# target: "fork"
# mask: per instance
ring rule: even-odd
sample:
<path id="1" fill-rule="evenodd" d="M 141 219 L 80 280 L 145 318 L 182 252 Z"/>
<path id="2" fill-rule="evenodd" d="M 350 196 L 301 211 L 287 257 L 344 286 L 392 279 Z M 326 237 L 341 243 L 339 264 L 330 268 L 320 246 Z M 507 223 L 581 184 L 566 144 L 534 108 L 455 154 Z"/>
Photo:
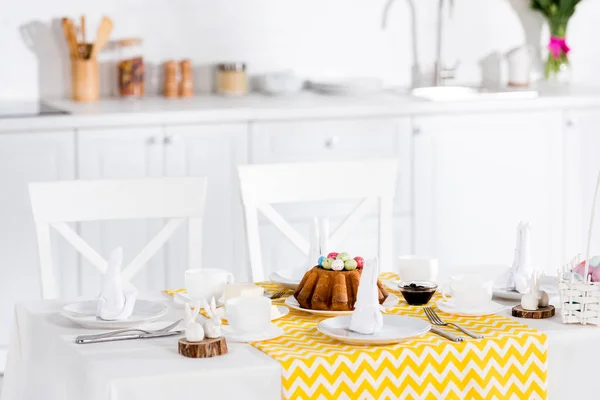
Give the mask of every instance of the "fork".
<path id="1" fill-rule="evenodd" d="M 265 295 L 264 296 L 272 300 L 278 299 L 284 296 L 286 292 L 282 291 L 277 291 L 279 292 L 271 293 L 265 293 Z"/>
<path id="2" fill-rule="evenodd" d="M 424 310 L 427 317 L 432 324 L 438 326 L 451 326 L 456 328 L 465 334 L 471 337 L 477 339 L 481 339 L 485 337 L 482 335 L 476 334 L 456 324 L 444 322 L 431 307 L 424 307 Z"/>
<path id="3" fill-rule="evenodd" d="M 98 339 L 105 338 L 122 334 L 127 333 L 138 332 L 144 334 L 148 334 L 168 332 L 171 330 L 183 321 L 183 319 L 181 319 L 163 328 L 156 330 L 151 331 L 138 328 L 123 329 L 104 333 L 98 334 L 81 335 L 77 338 L 88 340 L 93 339 Z"/>

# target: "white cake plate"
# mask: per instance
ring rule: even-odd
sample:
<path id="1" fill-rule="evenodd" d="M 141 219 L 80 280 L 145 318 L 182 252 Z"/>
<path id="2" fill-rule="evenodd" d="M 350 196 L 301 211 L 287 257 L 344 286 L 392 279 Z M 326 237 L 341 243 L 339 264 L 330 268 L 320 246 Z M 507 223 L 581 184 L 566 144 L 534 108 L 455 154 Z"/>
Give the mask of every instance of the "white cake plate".
<path id="1" fill-rule="evenodd" d="M 354 311 L 338 311 L 318 310 L 306 309 L 301 307 L 297 301 L 293 296 L 289 296 L 285 301 L 285 305 L 293 309 L 321 316 L 329 316 L 334 317 L 351 315 Z M 389 308 L 394 306 L 399 303 L 399 298 L 393 294 L 389 293 L 388 296 L 382 305 L 383 308 Z"/>

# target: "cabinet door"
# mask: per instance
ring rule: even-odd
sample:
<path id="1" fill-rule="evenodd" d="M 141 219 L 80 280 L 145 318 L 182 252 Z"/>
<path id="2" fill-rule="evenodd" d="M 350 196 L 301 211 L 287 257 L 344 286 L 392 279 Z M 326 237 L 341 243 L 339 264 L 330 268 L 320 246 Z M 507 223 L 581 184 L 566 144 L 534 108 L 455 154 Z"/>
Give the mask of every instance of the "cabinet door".
<path id="1" fill-rule="evenodd" d="M 565 130 L 565 172 L 566 176 L 565 201 L 565 262 L 578 254 L 585 255 L 594 192 L 600 168 L 600 110 L 594 110 L 568 111 L 564 122 Z M 600 204 L 597 205 L 596 215 L 592 231 L 591 256 L 600 254 Z"/>
<path id="2" fill-rule="evenodd" d="M 439 256 L 442 268 L 447 270 L 460 266 L 489 265 L 511 265 L 516 241 L 516 229 L 520 220 L 529 221 L 532 226 L 532 249 L 535 263 L 548 272 L 555 273 L 562 259 L 562 165 L 563 167 L 561 113 L 515 113 L 445 116 L 416 119 L 415 158 L 415 242 L 417 253 Z"/>
<path id="3" fill-rule="evenodd" d="M 243 222 L 237 170 L 238 165 L 247 163 L 247 124 L 229 124 L 227 125 L 195 125 L 167 127 L 165 131 L 165 172 L 167 176 L 208 176 L 208 185 L 206 211 L 203 228 L 202 261 L 205 267 L 229 269 L 239 281 L 248 278 Z M 176 232 L 167 246 L 168 283 L 171 288 L 183 285 L 184 272 L 187 267 L 187 245 L 185 229 Z"/>
<path id="4" fill-rule="evenodd" d="M 52 132 L 0 134 L 0 179 L 2 186 L 0 193 L 0 258 L 0 282 L 2 282 L 0 294 L 0 372 L 4 370 L 4 353 L 9 340 L 9 332 L 13 317 L 15 303 L 41 297 L 41 291 L 37 240 L 32 215 L 28 184 L 32 182 L 64 180 L 74 179 L 74 133 L 70 131 L 56 131 Z M 77 261 L 75 253 L 66 242 L 53 232 L 53 262 L 57 269 L 57 277 L 61 280 L 62 294 L 66 296 L 73 296 L 73 279 Z"/>
<path id="5" fill-rule="evenodd" d="M 162 128 L 112 128 L 110 129 L 81 129 L 78 135 L 78 170 L 80 179 L 132 179 L 163 176 L 163 139 Z M 127 220 L 120 221 L 85 222 L 80 224 L 80 235 L 101 255 L 106 258 L 114 247 L 122 246 L 124 254 L 124 265 L 131 261 L 155 234 L 159 232 L 164 222 L 159 220 Z M 133 280 L 133 284 L 141 291 L 164 289 L 166 272 L 164 258 L 164 249 L 153 257 L 148 264 Z M 82 259 L 81 276 L 81 295 L 93 295 L 99 292 L 102 277 L 95 267 Z"/>

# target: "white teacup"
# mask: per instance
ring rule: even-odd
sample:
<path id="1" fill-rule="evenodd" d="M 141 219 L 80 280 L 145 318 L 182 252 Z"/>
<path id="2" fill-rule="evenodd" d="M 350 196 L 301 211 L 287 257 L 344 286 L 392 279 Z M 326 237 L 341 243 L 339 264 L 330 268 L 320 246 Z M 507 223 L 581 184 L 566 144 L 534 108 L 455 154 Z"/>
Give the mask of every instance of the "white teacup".
<path id="1" fill-rule="evenodd" d="M 408 255 L 398 257 L 398 272 L 402 281 L 425 281 L 434 282 L 437 280 L 439 267 L 438 264 L 438 259 L 430 257 L 426 257 L 413 255 Z"/>
<path id="2" fill-rule="evenodd" d="M 239 297 L 231 299 L 226 302 L 226 315 L 230 326 L 236 333 L 245 334 L 252 334 L 264 332 L 270 326 L 271 320 L 271 300 L 263 296 L 258 297 Z"/>
<path id="3" fill-rule="evenodd" d="M 477 308 L 491 301 L 493 293 L 493 280 L 474 274 L 465 274 L 451 277 L 449 283 L 443 286 L 441 293 L 444 300 L 460 308 Z M 451 295 L 451 298 L 446 297 Z"/>
<path id="4" fill-rule="evenodd" d="M 217 300 L 223 297 L 226 285 L 234 282 L 234 276 L 229 272 L 222 269 L 208 269 L 190 269 L 185 271 L 185 284 L 189 297 L 193 300 L 204 300 L 209 301 L 213 297 Z"/>

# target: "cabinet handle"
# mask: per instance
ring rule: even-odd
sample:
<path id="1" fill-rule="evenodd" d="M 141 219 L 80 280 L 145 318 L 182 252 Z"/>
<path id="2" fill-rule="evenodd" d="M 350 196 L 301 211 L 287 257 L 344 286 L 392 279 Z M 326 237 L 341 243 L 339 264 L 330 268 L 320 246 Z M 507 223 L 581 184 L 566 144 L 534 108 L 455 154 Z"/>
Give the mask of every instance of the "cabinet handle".
<path id="1" fill-rule="evenodd" d="M 156 139 L 155 137 L 151 137 L 147 139 L 147 144 L 150 145 L 155 145 L 156 143 Z"/>
<path id="2" fill-rule="evenodd" d="M 325 146 L 330 149 L 332 149 L 338 145 L 340 141 L 340 140 L 339 136 L 334 136 L 332 137 L 326 141 Z"/>
<path id="3" fill-rule="evenodd" d="M 414 127 L 413 128 L 413 135 L 418 135 L 422 133 L 422 131 L 421 127 L 416 126 Z"/>
<path id="4" fill-rule="evenodd" d="M 575 124 L 575 121 L 572 119 L 570 118 L 566 120 L 566 126 L 570 128 L 571 126 L 572 128 Z"/>
<path id="5" fill-rule="evenodd" d="M 173 141 L 171 137 L 167 136 L 165 138 L 164 136 L 163 143 L 164 145 L 168 145 L 172 144 L 172 140 Z"/>

